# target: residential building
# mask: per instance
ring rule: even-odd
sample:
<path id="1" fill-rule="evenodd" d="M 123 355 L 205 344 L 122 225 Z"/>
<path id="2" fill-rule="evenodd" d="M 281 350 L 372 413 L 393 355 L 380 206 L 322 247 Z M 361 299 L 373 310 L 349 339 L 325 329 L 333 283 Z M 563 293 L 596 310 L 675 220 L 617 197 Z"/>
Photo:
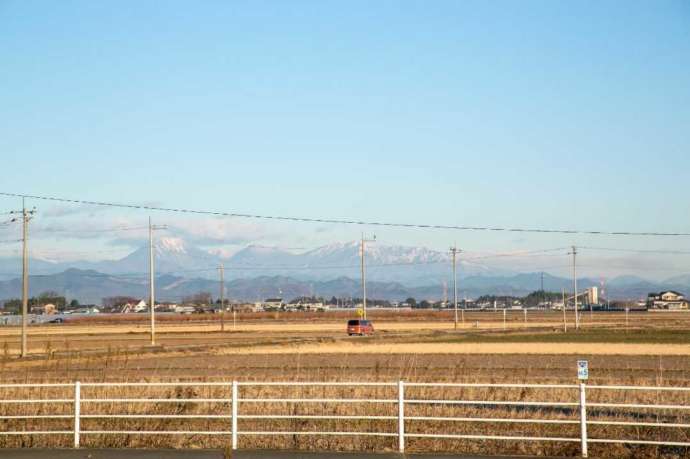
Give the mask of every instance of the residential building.
<path id="1" fill-rule="evenodd" d="M 284 304 L 282 298 L 269 298 L 264 301 L 262 305 L 262 309 L 267 311 L 270 310 L 278 310 L 283 309 Z"/>
<path id="2" fill-rule="evenodd" d="M 120 313 L 139 313 L 146 312 L 148 309 L 147 303 L 143 300 L 141 300 L 137 303 L 128 303 L 122 306 Z"/>
<path id="3" fill-rule="evenodd" d="M 52 315 L 57 313 L 57 308 L 53 303 L 49 303 L 44 305 L 35 305 L 30 308 L 30 313 L 38 315 Z"/>
<path id="4" fill-rule="evenodd" d="M 683 294 L 675 291 L 664 291 L 659 293 L 649 293 L 647 301 L 647 307 L 651 309 L 678 310 L 689 310 L 690 304 Z"/>

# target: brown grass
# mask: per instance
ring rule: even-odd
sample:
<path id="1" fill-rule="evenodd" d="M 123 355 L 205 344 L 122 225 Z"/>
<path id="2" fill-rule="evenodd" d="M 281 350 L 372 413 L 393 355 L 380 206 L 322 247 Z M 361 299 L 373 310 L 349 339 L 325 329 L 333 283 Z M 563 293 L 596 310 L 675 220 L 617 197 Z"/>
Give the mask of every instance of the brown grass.
<path id="1" fill-rule="evenodd" d="M 444 452 L 553 455 L 558 456 L 576 456 L 579 451 L 578 443 L 569 443 L 419 439 L 408 437 L 407 448 L 410 452 Z M 239 447 L 248 448 L 355 451 L 359 450 L 380 451 L 396 448 L 395 438 L 375 437 L 286 436 L 242 436 Z M 514 401 L 577 402 L 577 389 L 418 388 L 407 387 L 406 398 Z M 553 436 L 579 438 L 578 425 L 552 425 L 417 421 L 407 421 L 407 433 L 495 434 L 510 436 Z M 406 416 L 431 416 L 577 420 L 577 408 L 547 408 L 527 409 L 503 407 L 428 405 L 407 405 Z M 246 398 L 325 398 L 396 399 L 395 387 L 366 387 L 354 385 L 342 387 L 243 387 L 239 396 Z M 225 448 L 230 437 L 194 435 L 186 436 L 101 435 L 83 435 L 81 444 L 86 447 L 203 448 Z M 317 403 L 291 404 L 277 403 L 241 404 L 240 414 L 327 415 L 396 415 L 396 404 L 323 404 Z M 396 421 L 340 420 L 307 420 L 294 418 L 283 420 L 240 420 L 240 430 L 336 430 L 370 432 L 396 432 Z M 82 388 L 82 398 L 230 398 L 229 387 L 180 387 L 150 388 L 118 386 L 109 388 Z M 230 404 L 176 402 L 152 405 L 125 403 L 83 404 L 82 414 L 207 414 L 226 415 L 230 413 Z M 229 420 L 125 420 L 112 418 L 82 419 L 82 430 L 229 430 Z M 590 437 L 646 438 L 661 441 L 690 441 L 687 429 L 668 429 L 590 426 Z M 671 458 L 687 457 L 688 450 L 675 448 L 640 447 L 623 445 L 603 446 L 591 445 L 593 457 L 638 458 L 664 457 Z M 590 391 L 589 402 L 612 401 L 630 403 L 688 403 L 688 395 L 635 392 L 627 393 Z M 637 410 L 622 412 L 592 409 L 588 414 L 591 420 L 665 422 L 688 422 L 687 415 L 667 411 L 661 415 Z M 72 439 L 68 434 L 59 438 L 42 436 L 0 437 L 0 447 L 70 447 Z M 71 430 L 71 420 L 2 421 L 3 430 Z M 51 389 L 3 389 L 2 398 L 72 398 L 71 388 Z M 23 407 L 11 405 L 1 407 L 3 415 L 56 413 L 53 408 L 38 404 Z M 374 367 L 366 379 L 385 381 Z M 72 414 L 71 404 L 64 404 L 57 413 Z M 287 380 L 291 376 L 276 374 L 276 380 Z M 406 373 L 418 371 L 413 366 L 405 368 Z M 466 374 L 461 380 L 477 382 Z M 345 372 L 342 379 L 350 379 L 352 374 Z M 330 378 L 340 379 L 331 371 Z"/>
<path id="2" fill-rule="evenodd" d="M 485 332 L 506 342 L 454 342 L 457 335 L 437 330 L 414 330 L 417 322 L 377 321 L 379 336 L 362 340 L 342 337 L 342 322 L 318 322 L 319 331 L 303 332 L 301 323 L 268 319 L 266 323 L 246 320 L 246 324 L 267 329 L 230 333 L 181 331 L 196 326 L 211 328 L 218 324 L 170 323 L 171 331 L 160 335 L 166 346 L 158 349 L 143 348 L 147 338 L 145 327 L 136 333 L 104 333 L 116 324 L 81 324 L 36 328 L 31 343 L 41 342 L 33 359 L 21 361 L 11 356 L 17 335 L 7 334 L 0 364 L 0 382 L 149 381 L 390 381 L 497 383 L 574 383 L 576 359 L 589 358 L 592 384 L 658 385 L 690 386 L 690 350 L 687 344 L 662 344 L 575 342 L 577 334 L 561 342 L 514 342 L 536 333 L 528 330 L 520 335 Z M 438 440 L 408 438 L 407 451 L 575 456 L 579 454 L 578 443 L 525 443 L 506 441 Z M 239 440 L 241 448 L 270 448 L 306 450 L 383 451 L 396 448 L 395 438 L 302 436 L 244 437 Z M 579 437 L 578 425 L 552 425 L 408 421 L 407 433 L 449 433 Z M 530 401 L 577 401 L 575 389 L 407 388 L 407 398 L 515 400 Z M 578 419 L 573 409 L 522 409 L 506 407 L 408 405 L 406 415 L 510 418 Z M 229 436 L 194 436 L 86 435 L 81 439 L 84 447 L 228 447 Z M 265 404 L 241 404 L 240 414 L 331 415 L 396 415 L 394 404 Z M 127 420 L 107 418 L 82 420 L 83 430 L 229 430 L 229 420 Z M 305 430 L 396 431 L 395 421 L 324 421 L 289 419 L 270 421 L 241 420 L 240 430 Z M 372 388 L 356 386 L 343 388 L 286 388 L 282 387 L 242 388 L 241 397 L 312 397 L 395 398 L 395 388 Z M 111 388 L 83 388 L 82 397 L 230 398 L 228 387 L 148 388 L 119 386 Z M 82 413 L 230 414 L 230 405 L 177 402 L 157 405 L 129 404 L 83 404 Z M 589 426 L 591 438 L 642 438 L 660 441 L 690 441 L 690 429 L 641 427 Z M 622 458 L 690 458 L 687 448 L 591 444 L 591 457 Z M 589 391 L 589 402 L 660 403 L 690 404 L 690 395 L 659 392 L 637 392 Z M 602 420 L 690 423 L 688 411 L 589 410 L 590 419 Z M 0 447 L 69 447 L 72 437 L 0 437 Z M 71 429 L 71 420 L 0 420 L 0 430 Z M 0 390 L 0 398 L 72 398 L 71 388 L 64 389 Z M 686 316 L 639 316 L 636 325 L 655 328 L 687 326 Z M 0 415 L 49 413 L 45 405 L 0 405 Z M 536 330 L 547 338 L 562 332 Z M 427 318 L 423 325 L 448 326 Z M 71 404 L 64 404 L 62 413 L 71 414 Z M 194 344 L 189 347 L 173 347 L 177 342 Z M 613 319 L 601 315 L 599 324 Z M 521 315 L 513 320 L 517 329 Z M 551 316 L 542 320 L 552 324 Z"/>
<path id="3" fill-rule="evenodd" d="M 599 343 L 551 343 L 547 345 L 538 342 L 532 343 L 397 343 L 386 344 L 372 342 L 360 343 L 352 342 L 346 343 L 339 343 L 262 346 L 232 349 L 227 349 L 224 353 L 257 354 L 348 354 L 352 353 L 365 354 L 453 354 L 457 353 L 468 354 L 530 354 L 543 355 L 547 354 L 592 355 L 690 355 L 690 344 L 685 345 L 675 344 L 627 344 L 623 343 L 609 344 L 603 346 Z"/>

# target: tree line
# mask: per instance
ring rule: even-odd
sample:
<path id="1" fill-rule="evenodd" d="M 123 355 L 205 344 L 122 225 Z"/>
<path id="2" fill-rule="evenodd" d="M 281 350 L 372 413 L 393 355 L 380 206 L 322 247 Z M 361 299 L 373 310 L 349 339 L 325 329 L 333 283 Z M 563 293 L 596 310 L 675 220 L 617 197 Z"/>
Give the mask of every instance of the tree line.
<path id="1" fill-rule="evenodd" d="M 81 305 L 78 300 L 74 299 L 68 302 L 65 296 L 53 291 L 45 291 L 36 296 L 30 297 L 28 300 L 28 307 L 31 308 L 37 306 L 44 306 L 48 304 L 53 304 L 58 311 L 63 311 L 68 308 L 73 309 L 77 308 Z M 13 298 L 4 301 L 3 305 L 3 309 L 7 312 L 16 314 L 21 312 L 22 306 L 22 300 L 18 298 Z"/>

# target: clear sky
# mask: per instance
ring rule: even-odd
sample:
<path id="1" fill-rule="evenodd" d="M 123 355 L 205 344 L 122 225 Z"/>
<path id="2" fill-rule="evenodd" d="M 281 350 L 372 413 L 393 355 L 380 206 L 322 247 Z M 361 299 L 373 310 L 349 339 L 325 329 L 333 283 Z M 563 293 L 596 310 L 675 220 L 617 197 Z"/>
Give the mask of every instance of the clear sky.
<path id="1" fill-rule="evenodd" d="M 2 172 L 1 191 L 109 201 L 268 214 L 468 225 L 495 225 L 641 231 L 690 231 L 688 193 L 690 162 L 690 4 L 686 1 L 292 1 L 118 2 L 0 0 L 0 153 Z M 384 241 L 444 249 L 454 241 L 469 251 L 520 250 L 587 244 L 609 247 L 690 249 L 690 239 L 593 238 L 528 236 L 443 231 L 379 230 Z M 229 249 L 251 242 L 302 247 L 357 238 L 363 228 L 322 225 L 293 225 L 233 220 L 223 222 L 155 215 L 203 238 L 211 232 Z M 40 211 L 35 225 L 92 228 L 132 222 L 144 223 L 148 214 L 121 212 L 71 213 L 71 207 L 35 202 Z M 71 239 L 36 241 L 54 249 L 93 251 L 109 246 L 105 238 Z M 0 211 L 17 207 L 18 200 L 2 198 Z M 690 257 L 685 258 L 672 269 L 690 271 Z"/>

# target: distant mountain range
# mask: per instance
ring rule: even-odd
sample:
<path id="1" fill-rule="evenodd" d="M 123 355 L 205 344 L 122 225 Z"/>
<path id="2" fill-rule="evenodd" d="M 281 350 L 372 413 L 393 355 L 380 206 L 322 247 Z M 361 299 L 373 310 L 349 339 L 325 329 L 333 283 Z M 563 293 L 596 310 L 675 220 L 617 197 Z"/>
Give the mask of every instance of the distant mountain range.
<path id="1" fill-rule="evenodd" d="M 209 291 L 215 296 L 218 290 L 218 267 L 222 262 L 225 266 L 227 295 L 234 299 L 252 301 L 278 296 L 288 299 L 303 295 L 361 297 L 359 242 L 332 244 L 301 253 L 294 253 L 274 248 L 250 246 L 229 257 L 223 257 L 189 245 L 176 238 L 161 238 L 156 245 L 157 295 L 161 300 L 179 301 L 182 297 L 202 291 Z M 144 298 L 148 295 L 148 247 L 141 247 L 120 260 L 91 262 L 83 261 L 63 263 L 37 259 L 30 259 L 30 287 L 32 296 L 49 289 L 86 303 L 100 303 L 103 296 L 128 295 Z M 392 300 L 403 300 L 408 297 L 433 300 L 444 299 L 443 282 L 447 283 L 447 297 L 452 296 L 449 254 L 419 247 L 392 246 L 375 243 L 367 247 L 367 282 L 369 297 Z M 459 288 L 461 296 L 473 298 L 485 294 L 508 295 L 525 295 L 540 288 L 541 273 L 518 273 L 498 270 L 462 260 L 459 264 Z M 632 276 L 623 276 L 608 280 L 605 288 L 612 299 L 639 299 L 654 291 L 669 289 L 689 293 L 690 275 L 672 277 L 664 282 L 655 282 Z M 22 260 L 15 258 L 0 258 L 0 299 L 19 297 L 21 290 L 19 275 Z M 545 289 L 552 291 L 571 290 L 571 280 L 546 274 L 544 278 Z M 578 280 L 580 289 L 600 285 L 598 280 L 582 278 Z"/>
<path id="2" fill-rule="evenodd" d="M 35 275 L 30 277 L 30 294 L 35 295 L 48 290 L 56 291 L 70 299 L 77 298 L 80 302 L 100 304 L 103 297 L 122 295 L 144 298 L 148 297 L 148 281 L 140 276 L 106 274 L 91 270 L 81 270 L 72 268 L 63 272 L 49 275 Z M 277 275 L 230 279 L 226 283 L 226 297 L 236 300 L 253 302 L 276 296 L 289 299 L 301 296 L 315 296 L 347 298 L 361 296 L 361 285 L 359 281 L 343 276 L 328 280 L 302 280 L 291 277 Z M 508 276 L 470 276 L 462 279 L 460 285 L 461 297 L 475 298 L 485 294 L 523 296 L 539 288 L 541 273 L 531 273 Z M 185 296 L 200 292 L 209 292 L 216 298 L 219 286 L 217 279 L 177 276 L 166 274 L 157 277 L 157 298 L 162 301 L 178 302 Z M 395 300 L 403 300 L 409 297 L 431 300 L 444 299 L 444 290 L 441 285 L 409 286 L 399 282 L 367 281 L 368 298 Z M 608 281 L 607 287 L 610 297 L 617 299 L 639 299 L 645 297 L 649 292 L 667 289 L 687 291 L 683 285 L 652 283 L 643 279 L 628 276 Z M 21 293 L 21 279 L 0 281 L 0 299 L 17 298 Z M 547 275 L 544 279 L 545 288 L 550 291 L 571 290 L 571 280 Z M 579 279 L 579 288 L 583 289 L 600 284 L 594 279 Z"/>
<path id="3" fill-rule="evenodd" d="M 155 245 L 156 272 L 180 275 L 190 272 L 199 277 L 217 278 L 216 269 L 222 262 L 230 276 L 237 278 L 251 278 L 259 276 L 287 276 L 304 280 L 325 280 L 341 276 L 359 278 L 360 266 L 359 243 L 355 241 L 328 245 L 300 253 L 294 253 L 279 249 L 260 246 L 249 246 L 226 258 L 189 245 L 179 238 L 160 238 Z M 368 279 L 385 282 L 399 282 L 413 286 L 441 283 L 450 277 L 450 254 L 419 247 L 396 246 L 374 243 L 367 247 L 366 256 Z M 149 248 L 145 246 L 136 250 L 122 259 L 92 262 L 86 261 L 56 262 L 34 258 L 30 259 L 31 273 L 36 274 L 55 274 L 71 268 L 96 271 L 108 274 L 120 274 L 145 275 L 148 271 Z M 479 264 L 458 260 L 458 268 L 462 275 L 508 275 L 509 271 L 491 269 Z M 16 276 L 21 266 L 21 259 L 15 258 L 0 258 L 0 279 L 9 279 Z"/>

